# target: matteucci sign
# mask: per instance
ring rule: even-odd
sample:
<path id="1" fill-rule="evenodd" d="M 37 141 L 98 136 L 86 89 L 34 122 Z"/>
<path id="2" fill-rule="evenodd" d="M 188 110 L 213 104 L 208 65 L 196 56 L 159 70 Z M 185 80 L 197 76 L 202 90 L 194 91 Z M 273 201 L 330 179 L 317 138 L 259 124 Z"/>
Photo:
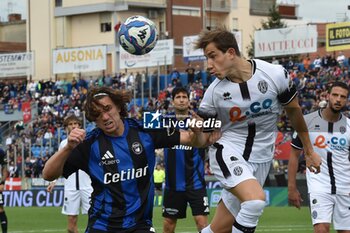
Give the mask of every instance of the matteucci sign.
<path id="1" fill-rule="evenodd" d="M 276 29 L 256 31 L 254 37 L 255 46 L 254 49 L 255 53 L 255 57 L 264 57 L 296 54 L 317 52 L 317 30 L 316 25 L 309 25 L 307 26 L 297 26 L 293 27 Z"/>
<path id="2" fill-rule="evenodd" d="M 107 49 L 106 46 L 91 46 L 89 47 L 84 47 L 64 49 L 58 49 L 53 51 L 53 74 L 66 73 L 74 73 L 96 71 L 106 70 L 106 53 Z"/>

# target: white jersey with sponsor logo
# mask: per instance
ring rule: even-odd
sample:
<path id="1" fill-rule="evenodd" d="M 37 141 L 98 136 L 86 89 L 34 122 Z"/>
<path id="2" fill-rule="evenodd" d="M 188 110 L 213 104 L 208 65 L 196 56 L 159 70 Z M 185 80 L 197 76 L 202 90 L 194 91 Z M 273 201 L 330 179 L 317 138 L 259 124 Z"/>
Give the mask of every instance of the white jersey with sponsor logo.
<path id="1" fill-rule="evenodd" d="M 236 83 L 225 79 L 221 80 L 217 79 L 211 84 L 205 93 L 199 109 L 200 114 L 217 115 L 217 119 L 222 121 L 222 138 L 217 142 L 223 144 L 228 143 L 232 144 L 240 151 L 238 156 L 242 156 L 247 161 L 258 163 L 269 162 L 273 157 L 275 140 L 277 133 L 277 122 L 283 106 L 289 103 L 297 94 L 295 89 L 292 85 L 287 71 L 281 65 L 275 65 L 256 59 L 251 61 L 254 75 L 247 81 L 242 83 Z"/>
<path id="2" fill-rule="evenodd" d="M 91 190 L 92 192 L 91 180 L 88 174 L 81 170 L 78 170 L 78 171 L 72 174 L 66 179 L 65 180 L 64 185 L 64 189 L 67 190 L 83 190 L 81 189 Z M 67 139 L 66 139 L 62 141 L 61 142 L 59 146 L 59 149 L 63 148 L 67 143 Z"/>
<path id="3" fill-rule="evenodd" d="M 308 127 L 311 142 L 315 152 L 319 154 L 322 157 L 321 172 L 318 174 L 311 173 L 307 168 L 307 183 L 309 192 L 319 192 L 333 194 L 341 194 L 350 195 L 350 163 L 349 159 L 350 135 L 350 120 L 342 114 L 338 121 L 333 123 L 329 122 L 322 118 L 322 113 L 321 110 L 309 114 L 304 117 Z M 293 134 L 292 146 L 297 149 L 302 150 L 303 147 L 296 133 Z"/>

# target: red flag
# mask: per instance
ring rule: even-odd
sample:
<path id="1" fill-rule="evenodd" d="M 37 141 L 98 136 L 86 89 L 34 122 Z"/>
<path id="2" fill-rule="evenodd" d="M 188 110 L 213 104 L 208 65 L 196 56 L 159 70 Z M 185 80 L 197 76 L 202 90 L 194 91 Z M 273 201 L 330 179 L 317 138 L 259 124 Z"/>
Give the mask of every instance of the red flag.
<path id="1" fill-rule="evenodd" d="M 5 182 L 5 190 L 21 190 L 21 184 L 22 186 L 21 178 L 14 178 L 10 177 L 12 178 L 7 178 Z"/>
<path id="2" fill-rule="evenodd" d="M 30 102 L 23 102 L 22 105 L 23 119 L 23 123 L 25 124 L 29 122 L 30 122 L 31 118 L 31 106 Z"/>
<path id="3" fill-rule="evenodd" d="M 119 22 L 114 26 L 114 30 L 117 32 L 118 32 L 121 25 L 121 23 Z"/>

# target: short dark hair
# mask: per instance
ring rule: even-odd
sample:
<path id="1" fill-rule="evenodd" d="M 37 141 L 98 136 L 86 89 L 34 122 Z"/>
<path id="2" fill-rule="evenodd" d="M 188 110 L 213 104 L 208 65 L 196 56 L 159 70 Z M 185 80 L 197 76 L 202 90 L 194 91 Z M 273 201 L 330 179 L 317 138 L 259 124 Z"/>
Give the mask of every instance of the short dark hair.
<path id="1" fill-rule="evenodd" d="M 189 99 L 189 94 L 188 90 L 184 87 L 175 87 L 172 91 L 172 97 L 173 101 L 175 97 L 178 93 L 184 92 L 182 93 L 186 93 L 186 94 Z"/>
<path id="2" fill-rule="evenodd" d="M 81 127 L 82 125 L 82 120 L 74 114 L 69 114 L 71 115 L 66 116 L 63 123 L 64 127 L 67 127 L 68 126 L 70 122 L 74 121 L 78 122 Z"/>
<path id="3" fill-rule="evenodd" d="M 332 82 L 332 86 L 331 84 L 328 90 L 328 93 L 332 93 L 331 92 L 334 87 L 339 87 L 347 90 L 349 96 L 349 87 L 346 83 L 338 81 L 337 81 L 333 83 Z"/>
<path id="4" fill-rule="evenodd" d="M 235 38 L 234 34 L 224 27 L 217 27 L 217 28 L 210 30 L 203 30 L 200 34 L 195 47 L 198 49 L 205 49 L 208 45 L 208 44 L 213 42 L 219 50 L 225 53 L 229 48 L 233 48 L 238 56 L 240 57 L 241 55 L 236 38 Z"/>
<path id="5" fill-rule="evenodd" d="M 100 110 L 96 107 L 101 105 L 98 102 L 98 100 L 104 97 L 109 96 L 114 104 L 120 109 L 120 114 L 121 118 L 124 118 L 128 116 L 127 107 L 126 103 L 130 101 L 131 95 L 132 94 L 128 91 L 123 91 L 115 90 L 111 88 L 107 87 L 97 87 L 89 90 L 89 91 L 86 98 L 83 109 L 84 109 L 86 118 L 90 121 L 95 121 L 100 114 Z"/>

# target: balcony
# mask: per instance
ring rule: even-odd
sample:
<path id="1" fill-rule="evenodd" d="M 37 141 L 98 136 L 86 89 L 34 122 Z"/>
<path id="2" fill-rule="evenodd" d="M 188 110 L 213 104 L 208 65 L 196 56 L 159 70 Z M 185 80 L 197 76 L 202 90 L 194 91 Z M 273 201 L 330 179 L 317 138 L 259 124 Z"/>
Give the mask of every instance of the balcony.
<path id="1" fill-rule="evenodd" d="M 55 16 L 57 17 L 64 16 L 68 16 L 93 13 L 104 12 L 126 11 L 131 9 L 135 7 L 150 8 L 156 9 L 157 8 L 162 9 L 166 9 L 166 0 L 85 0 L 83 4 L 81 1 L 73 0 L 55 0 Z"/>
<path id="2" fill-rule="evenodd" d="M 273 5 L 276 5 L 276 0 L 250 0 L 250 15 L 265 16 L 267 16 L 269 13 L 269 11 Z"/>
<path id="3" fill-rule="evenodd" d="M 125 5 L 135 7 L 148 7 L 161 8 L 165 8 L 166 6 L 166 0 L 115 0 L 116 5 Z"/>
<path id="4" fill-rule="evenodd" d="M 230 0 L 206 0 L 205 4 L 206 4 L 205 8 L 207 12 L 208 11 L 222 13 L 229 13 L 231 9 L 231 7 Z"/>

